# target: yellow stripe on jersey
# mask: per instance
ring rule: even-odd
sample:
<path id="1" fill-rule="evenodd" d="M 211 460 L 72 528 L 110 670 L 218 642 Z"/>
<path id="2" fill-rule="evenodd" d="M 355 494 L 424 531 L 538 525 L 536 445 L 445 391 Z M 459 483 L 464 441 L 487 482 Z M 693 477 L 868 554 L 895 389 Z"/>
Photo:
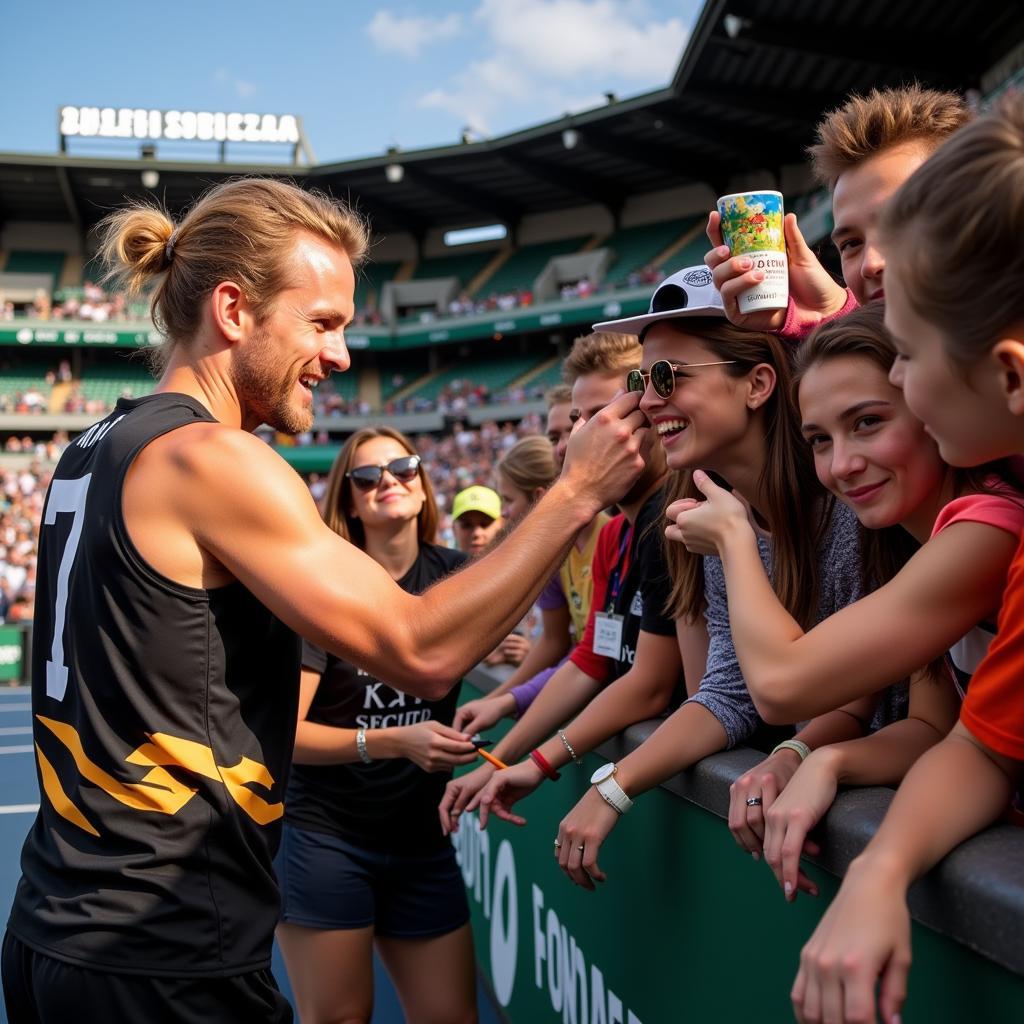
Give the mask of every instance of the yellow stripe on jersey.
<path id="1" fill-rule="evenodd" d="M 283 816 L 283 802 L 269 803 L 247 786 L 253 783 L 269 790 L 274 784 L 274 779 L 266 767 L 244 756 L 235 766 L 227 767 L 218 765 L 210 748 L 194 741 L 161 733 L 150 734 L 148 742 L 141 745 L 127 755 L 126 762 L 151 769 L 138 783 L 122 783 L 91 761 L 85 752 L 80 736 L 73 726 L 37 715 L 39 721 L 49 729 L 70 753 L 81 775 L 113 798 L 135 810 L 175 814 L 191 800 L 197 791 L 174 778 L 164 767 L 175 767 L 223 783 L 232 799 L 258 824 L 267 824 Z M 47 794 L 58 813 L 73 820 L 66 812 L 68 808 L 85 819 L 64 792 L 52 767 L 46 761 L 56 786 L 57 798 L 47 789 Z M 40 765 L 46 760 L 39 751 Z"/>
<path id="2" fill-rule="evenodd" d="M 35 747 L 44 791 L 56 811 L 67 820 L 91 834 L 98 837 L 100 833 L 95 829 L 64 791 L 54 768 L 46 758 L 37 743 Z"/>

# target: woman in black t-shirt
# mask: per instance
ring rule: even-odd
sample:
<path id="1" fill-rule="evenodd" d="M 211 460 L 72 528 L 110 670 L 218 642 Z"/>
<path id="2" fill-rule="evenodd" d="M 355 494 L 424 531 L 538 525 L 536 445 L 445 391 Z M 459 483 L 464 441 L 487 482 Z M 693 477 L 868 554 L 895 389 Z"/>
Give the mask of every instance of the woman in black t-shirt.
<path id="1" fill-rule="evenodd" d="M 369 1020 L 373 1012 L 373 946 L 393 979 L 408 1021 L 476 1021 L 475 972 L 465 887 L 450 844 L 442 835 L 435 810 L 453 766 L 473 762 L 476 750 L 467 736 L 451 728 L 459 687 L 437 702 L 412 698 L 308 642 L 303 647 L 303 667 L 293 769 L 287 793 L 283 842 L 275 865 L 281 883 L 282 909 L 278 935 L 301 1018 L 307 1024 L 331 1020 Z M 432 490 L 410 441 L 397 431 L 382 427 L 360 430 L 348 440 L 331 471 L 323 511 L 325 522 L 379 562 L 405 590 L 416 594 L 463 563 L 467 556 L 433 544 L 438 516 Z"/>

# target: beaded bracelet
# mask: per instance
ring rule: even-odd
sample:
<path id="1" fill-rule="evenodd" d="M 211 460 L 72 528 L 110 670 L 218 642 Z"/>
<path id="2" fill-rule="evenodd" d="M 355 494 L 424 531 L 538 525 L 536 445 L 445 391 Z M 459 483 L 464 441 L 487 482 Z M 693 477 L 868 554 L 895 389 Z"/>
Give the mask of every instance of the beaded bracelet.
<path id="1" fill-rule="evenodd" d="M 576 754 L 573 748 L 562 729 L 558 729 L 557 733 L 570 756 L 570 757 L 578 766 L 583 764 L 582 760 Z"/>

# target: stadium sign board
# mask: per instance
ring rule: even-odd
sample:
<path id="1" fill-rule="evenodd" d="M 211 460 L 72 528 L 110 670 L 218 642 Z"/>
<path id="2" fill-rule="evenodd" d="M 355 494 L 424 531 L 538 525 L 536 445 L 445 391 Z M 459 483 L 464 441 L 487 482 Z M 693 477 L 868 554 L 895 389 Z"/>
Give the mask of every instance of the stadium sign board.
<path id="1" fill-rule="evenodd" d="M 477 340 L 483 337 L 491 336 L 498 340 L 505 335 L 518 334 L 545 328 L 568 327 L 575 328 L 599 321 L 648 312 L 650 290 L 646 288 L 635 293 L 609 298 L 591 299 L 580 302 L 566 302 L 558 301 L 534 307 L 525 307 L 506 313 L 455 318 L 449 320 L 400 326 L 395 334 L 394 347 L 408 348 Z"/>
<path id="2" fill-rule="evenodd" d="M 345 334 L 349 349 L 391 350 L 466 342 L 477 342 L 549 328 L 582 329 L 598 321 L 644 313 L 648 309 L 649 289 L 575 302 L 555 302 L 503 312 L 401 325 L 394 329 L 379 325 L 359 325 Z M 85 322 L 66 322 L 60 326 L 39 322 L 20 325 L 0 322 L 0 346 L 29 345 L 108 347 L 143 347 L 161 344 L 161 335 L 153 329 L 134 325 L 96 325 Z"/>
<path id="3" fill-rule="evenodd" d="M 125 330 L 107 327 L 77 325 L 64 327 L 40 326 L 12 326 L 0 326 L 0 346 L 43 346 L 127 347 L 134 348 L 160 345 L 162 338 L 156 330 L 134 329 Z"/>
<path id="4" fill-rule="evenodd" d="M 62 140 L 71 137 L 149 140 L 239 142 L 268 143 L 298 145 L 302 142 L 301 119 L 294 115 L 260 114 L 256 113 L 162 110 L 65 105 L 59 109 L 59 132 Z"/>

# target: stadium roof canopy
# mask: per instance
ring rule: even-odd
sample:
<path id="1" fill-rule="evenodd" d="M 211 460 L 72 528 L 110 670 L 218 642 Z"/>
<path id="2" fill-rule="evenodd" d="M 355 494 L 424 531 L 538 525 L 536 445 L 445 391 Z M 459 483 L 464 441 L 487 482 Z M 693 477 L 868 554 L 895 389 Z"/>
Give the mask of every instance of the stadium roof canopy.
<path id="1" fill-rule="evenodd" d="M 503 221 L 513 229 L 523 215 L 595 202 L 616 211 L 629 195 L 703 181 L 719 192 L 734 173 L 800 163 L 818 117 L 852 91 L 916 81 L 939 88 L 978 88 L 983 75 L 1024 39 L 1024 5 L 992 0 L 707 0 L 671 84 L 665 89 L 536 126 L 506 136 L 445 147 L 393 153 L 341 163 L 301 167 L 0 154 L 0 220 L 73 222 L 83 232 L 127 196 L 147 195 L 139 174 L 145 167 L 160 171 L 159 194 L 173 210 L 186 206 L 205 186 L 243 172 L 283 175 L 357 201 L 379 232 L 410 231 L 419 237 L 432 228 Z M 393 183 L 385 177 L 386 165 L 401 163 L 402 181 Z M 571 128 L 577 144 L 567 149 L 562 134 Z"/>

